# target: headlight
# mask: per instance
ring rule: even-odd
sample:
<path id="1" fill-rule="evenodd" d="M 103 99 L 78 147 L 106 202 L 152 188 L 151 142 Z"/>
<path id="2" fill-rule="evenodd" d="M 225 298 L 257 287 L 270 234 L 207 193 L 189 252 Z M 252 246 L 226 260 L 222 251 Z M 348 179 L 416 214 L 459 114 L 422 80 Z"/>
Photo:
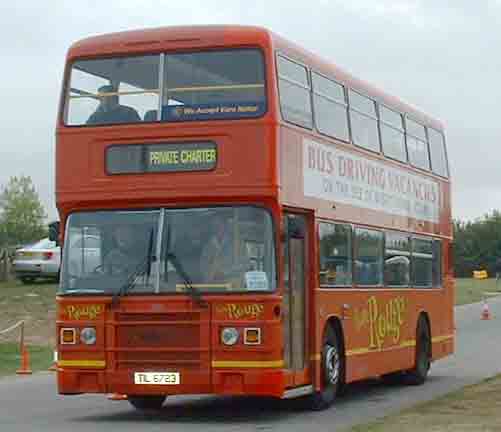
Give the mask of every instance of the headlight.
<path id="1" fill-rule="evenodd" d="M 81 342 L 88 345 L 92 345 L 96 343 L 96 332 L 95 328 L 85 328 L 81 330 L 80 334 L 80 338 Z"/>
<path id="2" fill-rule="evenodd" d="M 221 332 L 221 340 L 223 344 L 228 345 L 233 345 L 237 343 L 239 336 L 239 334 L 236 328 L 224 328 Z"/>

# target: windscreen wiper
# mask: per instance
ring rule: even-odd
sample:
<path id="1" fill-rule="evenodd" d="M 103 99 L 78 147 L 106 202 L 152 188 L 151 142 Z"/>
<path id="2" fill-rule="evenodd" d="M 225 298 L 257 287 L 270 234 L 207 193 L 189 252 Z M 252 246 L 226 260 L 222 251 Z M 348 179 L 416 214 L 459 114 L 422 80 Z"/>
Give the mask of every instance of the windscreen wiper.
<path id="1" fill-rule="evenodd" d="M 201 294 L 193 285 L 191 279 L 184 269 L 181 263 L 176 255 L 172 252 L 168 252 L 166 256 L 166 260 L 170 261 L 179 275 L 180 275 L 183 280 L 183 282 L 187 291 L 200 307 L 207 307 L 207 302 L 202 298 Z"/>
<path id="2" fill-rule="evenodd" d="M 152 227 L 150 233 L 147 254 L 145 258 L 127 277 L 126 281 L 121 286 L 118 291 L 113 294 L 112 301 L 113 304 L 116 304 L 119 298 L 127 293 L 135 284 L 137 278 L 142 275 L 146 275 L 147 277 L 146 283 L 148 283 L 151 272 L 151 265 L 154 257 L 152 253 L 153 249 L 153 235 L 154 231 Z"/>
<path id="3" fill-rule="evenodd" d="M 183 281 L 185 287 L 187 291 L 194 301 L 201 307 L 207 307 L 207 303 L 203 299 L 200 293 L 193 285 L 191 279 L 185 270 L 183 266 L 178 258 L 171 250 L 171 228 L 172 224 L 168 223 L 167 235 L 166 244 L 167 245 L 165 259 L 166 264 L 170 261 L 174 267 L 176 271 L 181 277 Z"/>

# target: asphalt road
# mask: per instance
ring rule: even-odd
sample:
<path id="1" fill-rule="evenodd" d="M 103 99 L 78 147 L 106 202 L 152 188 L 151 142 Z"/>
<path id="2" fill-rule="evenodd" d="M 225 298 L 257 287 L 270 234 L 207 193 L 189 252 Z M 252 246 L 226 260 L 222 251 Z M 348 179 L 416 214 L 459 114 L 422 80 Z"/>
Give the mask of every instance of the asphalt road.
<path id="1" fill-rule="evenodd" d="M 232 431 L 334 431 L 359 423 L 364 423 L 422 401 L 428 400 L 474 382 L 501 372 L 501 299 L 490 299 L 489 303 L 493 318 L 488 321 L 480 321 L 481 304 L 456 307 L 457 342 L 456 355 L 433 364 L 428 382 L 424 386 L 412 387 L 383 384 L 377 381 L 349 386 L 347 394 L 329 410 L 315 413 L 303 410 L 298 403 L 250 398 L 184 397 L 169 398 L 160 413 L 149 415 L 136 412 L 127 402 L 111 402 L 101 395 L 90 395 L 63 397 L 57 396 L 54 375 L 43 373 L 28 377 L 13 377 L 0 379 L 0 431 L 5 432 L 57 432 L 61 431 L 84 432 L 105 430 L 109 432 L 142 431 Z"/>

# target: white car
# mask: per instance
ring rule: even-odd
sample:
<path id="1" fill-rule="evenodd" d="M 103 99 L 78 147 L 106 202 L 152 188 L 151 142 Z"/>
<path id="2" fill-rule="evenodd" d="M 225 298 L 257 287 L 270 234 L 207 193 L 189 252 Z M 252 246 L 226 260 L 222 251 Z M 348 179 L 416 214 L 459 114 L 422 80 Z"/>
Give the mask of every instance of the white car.
<path id="1" fill-rule="evenodd" d="M 57 243 L 50 241 L 47 237 L 31 245 L 17 250 L 13 262 L 13 267 L 16 277 L 20 279 L 23 283 L 30 283 L 39 278 L 50 278 L 58 280 L 59 276 L 61 260 L 61 248 L 55 244 Z"/>
<path id="2" fill-rule="evenodd" d="M 101 267 L 101 240 L 99 236 L 95 235 L 86 235 L 84 236 L 73 236 L 70 243 L 71 254 L 72 260 L 71 258 L 68 264 L 68 270 L 71 275 L 81 277 L 95 271 Z"/>

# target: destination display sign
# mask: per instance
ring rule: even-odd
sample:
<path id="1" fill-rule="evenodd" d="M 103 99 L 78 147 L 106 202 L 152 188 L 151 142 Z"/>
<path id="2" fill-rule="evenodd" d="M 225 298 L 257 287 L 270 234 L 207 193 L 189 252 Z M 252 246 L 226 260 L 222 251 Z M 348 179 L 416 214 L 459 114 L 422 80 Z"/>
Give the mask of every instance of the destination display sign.
<path id="1" fill-rule="evenodd" d="M 118 145 L 109 147 L 106 152 L 106 169 L 109 174 L 121 174 L 165 172 L 207 171 L 215 169 L 217 165 L 217 145 L 213 142 L 194 142 L 150 144 Z"/>
<path id="2" fill-rule="evenodd" d="M 409 217 L 435 223 L 439 222 L 441 196 L 440 186 L 438 182 L 417 174 L 399 169 L 392 166 L 327 145 L 308 139 L 303 139 L 303 195 L 384 212 L 395 215 Z"/>

